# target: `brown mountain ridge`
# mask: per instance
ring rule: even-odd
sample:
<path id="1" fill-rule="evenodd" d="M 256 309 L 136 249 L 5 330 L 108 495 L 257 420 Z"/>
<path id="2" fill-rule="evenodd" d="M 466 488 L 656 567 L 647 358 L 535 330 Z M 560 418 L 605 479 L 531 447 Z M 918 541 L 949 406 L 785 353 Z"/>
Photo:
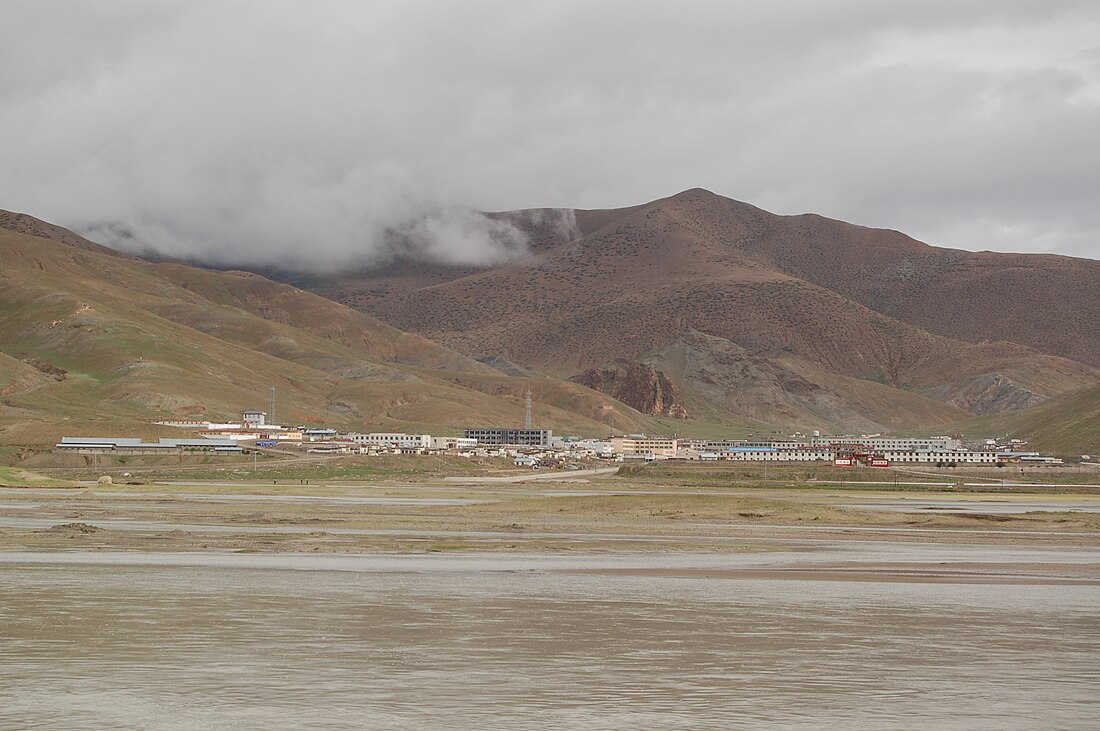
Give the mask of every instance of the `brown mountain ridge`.
<path id="1" fill-rule="evenodd" d="M 813 215 L 781 216 L 697 188 L 650 204 L 617 210 L 575 211 L 576 230 L 569 236 L 538 212 L 497 213 L 529 232 L 532 254 L 530 260 L 484 269 L 398 263 L 381 270 L 310 282 L 315 291 L 478 359 L 497 357 L 530 369 L 595 385 L 611 393 L 633 393 L 630 404 L 651 410 L 657 392 L 625 386 L 631 366 L 651 367 L 662 394 L 676 390 L 683 412 L 702 419 L 750 418 L 786 426 L 862 429 L 898 429 L 951 423 L 967 417 L 1021 409 L 1098 382 L 1100 347 L 1100 262 L 1059 256 L 974 253 L 931 247 L 895 231 L 865 228 Z"/>
<path id="2" fill-rule="evenodd" d="M 458 432 L 470 424 L 523 424 L 523 396 L 529 387 L 540 396 L 535 414 L 540 424 L 567 433 L 605 433 L 609 419 L 631 430 L 659 430 L 659 423 L 604 395 L 570 382 L 531 375 L 510 377 L 467 356 L 332 301 L 249 272 L 220 272 L 170 263 L 152 263 L 103 248 L 70 232 L 25 215 L 0 213 L 0 444 L 43 444 L 65 435 L 146 434 L 157 431 L 150 422 L 169 417 L 226 419 L 238 417 L 242 409 L 267 405 L 271 386 L 277 388 L 277 420 L 292 423 L 324 423 L 357 430 Z"/>

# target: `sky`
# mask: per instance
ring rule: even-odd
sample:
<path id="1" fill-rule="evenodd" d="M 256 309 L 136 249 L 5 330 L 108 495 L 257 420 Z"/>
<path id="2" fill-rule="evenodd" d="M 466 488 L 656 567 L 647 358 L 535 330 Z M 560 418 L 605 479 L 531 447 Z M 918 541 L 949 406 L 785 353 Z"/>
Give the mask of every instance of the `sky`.
<path id="1" fill-rule="evenodd" d="M 864 225 L 897 229 L 933 245 L 974 250 L 1045 252 L 1100 258 L 1100 4 L 1094 0 L 831 0 L 625 2 L 335 1 L 289 2 L 16 0 L 5 3 L 0 54 L 0 206 L 77 229 L 108 245 L 225 265 L 332 271 L 382 262 L 399 245 L 443 261 L 486 264 L 523 254 L 523 234 L 476 212 L 534 207 L 605 208 L 636 205 L 698 186 L 782 214 L 812 212 Z"/>

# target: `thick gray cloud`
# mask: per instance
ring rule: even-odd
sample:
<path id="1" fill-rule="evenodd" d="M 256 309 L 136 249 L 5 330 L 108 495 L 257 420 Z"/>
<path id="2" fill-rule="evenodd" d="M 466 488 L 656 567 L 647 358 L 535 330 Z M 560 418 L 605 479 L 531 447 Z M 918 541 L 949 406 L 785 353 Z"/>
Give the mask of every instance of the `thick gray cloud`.
<path id="1" fill-rule="evenodd" d="M 974 249 L 1045 251 L 1100 257 L 1100 3 L 1004 0 L 889 2 L 877 0 L 759 2 L 438 2 L 53 2 L 6 3 L 0 58 L 0 128 L 4 136 L 0 205 L 89 231 L 101 240 L 224 263 L 334 268 L 377 260 L 394 230 L 419 250 L 448 261 L 489 261 L 522 254 L 522 234 L 471 210 L 634 205 L 698 185 L 782 213 L 812 211 L 862 224 L 897 228 L 935 245 Z"/>

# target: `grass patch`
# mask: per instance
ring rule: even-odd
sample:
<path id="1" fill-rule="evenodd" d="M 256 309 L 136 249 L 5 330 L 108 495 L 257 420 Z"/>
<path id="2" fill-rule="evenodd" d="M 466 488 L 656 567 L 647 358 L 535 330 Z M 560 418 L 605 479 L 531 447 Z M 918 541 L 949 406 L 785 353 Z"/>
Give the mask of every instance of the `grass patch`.
<path id="1" fill-rule="evenodd" d="M 490 461 L 476 461 L 461 457 L 439 456 L 405 456 L 387 455 L 375 457 L 357 457 L 282 464 L 278 461 L 260 462 L 254 469 L 251 463 L 244 462 L 201 469 L 174 470 L 170 467 L 150 469 L 141 473 L 142 478 L 148 480 L 211 480 L 216 481 L 282 483 L 294 484 L 324 482 L 419 481 L 438 479 L 451 475 L 494 475 L 510 464 L 502 460 Z"/>
<path id="2" fill-rule="evenodd" d="M 37 473 L 14 467 L 0 466 L 0 486 L 13 487 L 71 487 L 76 485 L 74 481 L 53 479 Z"/>

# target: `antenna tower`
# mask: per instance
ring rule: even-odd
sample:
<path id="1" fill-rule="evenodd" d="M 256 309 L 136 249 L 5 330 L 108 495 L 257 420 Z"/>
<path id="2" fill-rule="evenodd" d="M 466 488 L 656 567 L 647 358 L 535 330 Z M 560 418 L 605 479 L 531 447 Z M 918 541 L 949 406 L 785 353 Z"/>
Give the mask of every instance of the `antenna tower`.
<path id="1" fill-rule="evenodd" d="M 268 422 L 273 424 L 276 423 L 274 418 L 276 395 L 276 391 L 273 385 L 270 390 L 270 406 L 268 416 L 267 418 Z"/>
<path id="2" fill-rule="evenodd" d="M 525 428 L 525 429 L 530 430 L 532 429 L 532 392 L 529 387 L 526 394 Z"/>

